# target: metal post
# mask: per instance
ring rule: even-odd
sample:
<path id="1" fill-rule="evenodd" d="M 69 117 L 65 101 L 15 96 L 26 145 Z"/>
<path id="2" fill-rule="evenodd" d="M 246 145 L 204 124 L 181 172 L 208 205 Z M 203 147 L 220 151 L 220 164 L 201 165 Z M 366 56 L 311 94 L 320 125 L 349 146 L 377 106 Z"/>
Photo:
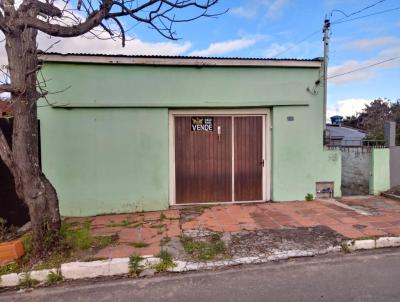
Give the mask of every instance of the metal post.
<path id="1" fill-rule="evenodd" d="M 328 74 L 327 76 L 328 71 L 328 67 L 329 47 L 329 36 L 330 20 L 326 19 L 324 21 L 324 25 L 323 29 L 324 37 L 323 39 L 324 43 L 324 90 L 323 113 L 323 117 L 324 133 L 325 136 L 326 125 L 327 105 L 327 82 Z"/>

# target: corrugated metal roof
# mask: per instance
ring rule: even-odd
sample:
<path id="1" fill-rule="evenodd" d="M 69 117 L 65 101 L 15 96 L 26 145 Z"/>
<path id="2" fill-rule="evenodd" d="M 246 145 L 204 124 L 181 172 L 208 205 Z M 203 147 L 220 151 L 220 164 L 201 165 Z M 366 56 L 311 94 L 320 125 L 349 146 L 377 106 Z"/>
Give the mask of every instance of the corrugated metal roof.
<path id="1" fill-rule="evenodd" d="M 306 68 L 320 68 L 322 64 L 320 58 L 312 59 L 288 59 L 266 58 L 221 57 L 207 57 L 185 56 L 171 56 L 149 55 L 126 55 L 104 54 L 82 53 L 74 53 L 40 52 L 38 58 L 44 62 L 63 63 L 92 64 L 109 64 L 144 65 L 167 66 L 183 66 L 206 67 L 267 67 L 283 67 Z"/>
<path id="2" fill-rule="evenodd" d="M 100 56 L 105 57 L 114 57 L 137 58 L 145 58 L 168 59 L 191 59 L 214 60 L 232 60 L 255 61 L 253 60 L 260 61 L 296 61 L 303 62 L 301 61 L 308 62 L 322 62 L 323 58 L 320 57 L 311 59 L 289 58 L 272 58 L 250 57 L 219 57 L 189 56 L 180 56 L 158 55 L 137 55 L 115 54 L 93 53 L 69 53 L 49 52 L 45 52 L 38 50 L 39 55 L 44 55 L 44 54 L 48 55 L 71 56 L 89 56 L 96 57 Z"/>

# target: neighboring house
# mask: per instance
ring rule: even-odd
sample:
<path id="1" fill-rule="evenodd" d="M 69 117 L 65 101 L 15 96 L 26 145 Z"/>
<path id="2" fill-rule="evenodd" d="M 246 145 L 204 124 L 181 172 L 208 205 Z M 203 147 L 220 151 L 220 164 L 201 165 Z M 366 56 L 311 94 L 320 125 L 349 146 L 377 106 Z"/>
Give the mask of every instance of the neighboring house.
<path id="1" fill-rule="evenodd" d="M 333 183 L 335 196 L 341 196 L 341 158 L 339 150 L 325 150 L 323 144 L 323 85 L 320 81 L 322 70 L 322 60 L 214 58 L 67 54 L 50 53 L 41 55 L 44 77 L 52 80 L 47 83 L 49 105 L 40 107 L 42 165 L 45 172 L 57 189 L 62 214 L 80 216 L 111 212 L 122 212 L 165 209 L 172 205 L 201 203 L 304 200 L 306 193 L 316 194 L 317 184 Z M 50 91 L 64 91 L 54 95 Z"/>
<path id="2" fill-rule="evenodd" d="M 364 145 L 364 140 L 367 136 L 366 133 L 359 130 L 344 126 L 338 125 L 327 124 L 328 136 L 328 144 L 331 146 L 336 146 L 355 147 Z"/>

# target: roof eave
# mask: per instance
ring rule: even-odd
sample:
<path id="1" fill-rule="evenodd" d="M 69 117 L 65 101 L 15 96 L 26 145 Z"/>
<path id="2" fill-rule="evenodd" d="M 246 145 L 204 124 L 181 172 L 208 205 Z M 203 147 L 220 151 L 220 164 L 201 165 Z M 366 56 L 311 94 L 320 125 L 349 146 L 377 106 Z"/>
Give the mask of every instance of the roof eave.
<path id="1" fill-rule="evenodd" d="M 102 64 L 139 65 L 177 66 L 185 66 L 208 67 L 220 66 L 241 67 L 290 67 L 313 68 L 321 68 L 322 61 L 316 60 L 289 60 L 282 59 L 278 60 L 270 59 L 251 59 L 229 58 L 219 58 L 175 57 L 140 56 L 96 55 L 73 54 L 40 53 L 38 59 L 44 62 L 65 63 Z"/>

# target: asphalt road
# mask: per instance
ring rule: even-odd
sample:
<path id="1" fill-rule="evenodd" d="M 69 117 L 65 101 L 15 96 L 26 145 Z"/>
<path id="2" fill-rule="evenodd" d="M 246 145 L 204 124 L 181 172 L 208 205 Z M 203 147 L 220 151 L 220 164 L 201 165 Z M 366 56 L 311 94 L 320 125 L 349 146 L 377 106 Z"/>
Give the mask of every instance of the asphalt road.
<path id="1" fill-rule="evenodd" d="M 114 302 L 123 301 L 169 301 L 180 302 L 205 301 L 209 302 L 216 301 L 297 301 L 311 302 L 316 301 L 334 301 L 345 302 L 370 301 L 379 302 L 400 301 L 400 250 L 388 250 L 372 253 L 363 253 L 322 258 L 303 259 L 271 264 L 250 266 L 214 272 L 206 272 L 164 276 L 141 280 L 127 279 L 105 281 L 90 283 L 67 283 L 54 287 L 37 289 L 26 293 L 8 292 L 0 294 L 0 301 L 49 301 L 53 302 L 60 301 L 110 301 Z"/>

